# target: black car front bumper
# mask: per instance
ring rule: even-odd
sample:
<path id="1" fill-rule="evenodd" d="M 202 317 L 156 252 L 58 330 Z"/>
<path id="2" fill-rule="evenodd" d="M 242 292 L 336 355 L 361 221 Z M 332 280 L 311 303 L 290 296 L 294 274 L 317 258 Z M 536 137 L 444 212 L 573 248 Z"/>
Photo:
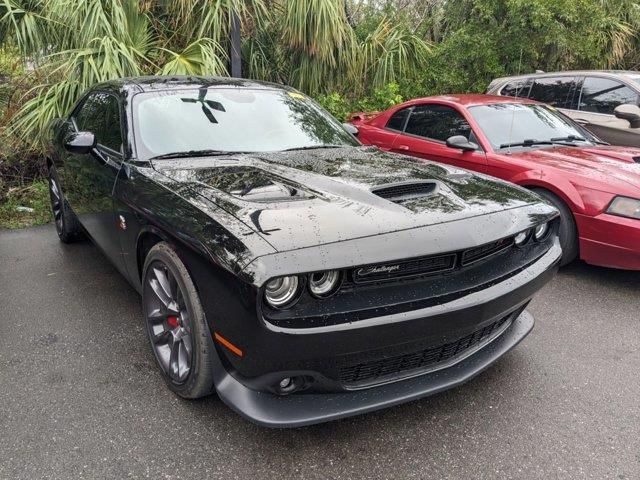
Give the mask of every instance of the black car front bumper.
<path id="1" fill-rule="evenodd" d="M 244 417 L 258 425 L 278 428 L 297 427 L 334 420 L 385 408 L 421 398 L 455 387 L 469 380 L 484 370 L 516 345 L 532 330 L 534 323 L 533 317 L 524 310 L 500 336 L 483 348 L 452 366 L 432 373 L 364 390 L 335 393 L 312 393 L 284 396 L 249 389 L 229 374 L 220 363 L 216 369 L 216 389 L 221 399 L 230 407 Z"/>
<path id="2" fill-rule="evenodd" d="M 427 396 L 461 384 L 479 373 L 522 340 L 533 327 L 534 320 L 524 309 L 534 294 L 550 280 L 556 271 L 561 254 L 557 238 L 547 253 L 523 270 L 503 281 L 450 302 L 411 312 L 396 314 L 360 322 L 362 326 L 348 325 L 337 331 L 321 331 L 308 335 L 288 335 L 281 332 L 271 332 L 263 339 L 264 349 L 275 349 L 274 353 L 262 357 L 269 373 L 260 377 L 250 378 L 244 376 L 218 359 L 215 376 L 216 389 L 221 399 L 240 414 L 255 423 L 273 427 L 294 427 L 312 424 L 372 411 Z M 497 324 L 495 335 L 490 335 L 474 349 L 468 349 L 465 355 L 454 356 L 446 363 L 415 371 L 361 388 L 349 388 L 341 382 L 327 385 L 324 392 L 322 382 L 315 388 L 283 396 L 265 390 L 265 384 L 293 375 L 315 374 L 334 359 L 355 355 L 367 358 L 370 352 L 375 352 L 376 358 L 380 358 L 378 348 L 382 345 L 398 345 L 397 339 L 417 339 L 439 328 L 460 332 L 458 337 L 449 337 L 454 341 L 490 324 Z M 320 363 L 299 361 L 305 352 L 309 359 L 322 358 Z M 384 351 L 381 357 L 388 358 L 400 347 L 394 346 L 392 352 Z M 295 341 L 303 341 L 302 348 L 293 348 Z M 281 358 L 281 364 L 272 363 L 275 358 Z M 296 359 L 288 360 L 292 351 Z"/>

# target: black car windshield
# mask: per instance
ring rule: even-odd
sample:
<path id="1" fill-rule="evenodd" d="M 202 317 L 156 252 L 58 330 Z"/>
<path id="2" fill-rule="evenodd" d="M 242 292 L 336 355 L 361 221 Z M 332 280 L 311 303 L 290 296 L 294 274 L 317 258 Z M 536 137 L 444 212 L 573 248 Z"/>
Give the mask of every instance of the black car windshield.
<path id="1" fill-rule="evenodd" d="M 496 104 L 472 106 L 467 108 L 495 150 L 510 148 L 537 148 L 557 144 L 575 143 L 581 145 L 587 145 L 596 140 L 566 117 L 560 114 L 551 107 L 533 104 L 505 103 Z"/>
<path id="2" fill-rule="evenodd" d="M 182 152 L 263 152 L 305 148 L 320 148 L 330 146 L 355 146 L 360 144 L 337 121 L 311 100 L 300 93 L 281 90 L 273 90 L 226 88 L 203 88 L 191 90 L 176 90 L 142 93 L 134 96 L 134 127 L 137 151 L 141 159 Z"/>

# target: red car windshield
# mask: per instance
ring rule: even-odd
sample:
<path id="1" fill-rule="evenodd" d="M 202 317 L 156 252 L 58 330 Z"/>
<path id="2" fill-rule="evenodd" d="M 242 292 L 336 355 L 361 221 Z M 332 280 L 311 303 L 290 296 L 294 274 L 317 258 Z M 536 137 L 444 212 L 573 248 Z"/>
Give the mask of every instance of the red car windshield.
<path id="1" fill-rule="evenodd" d="M 472 106 L 467 109 L 477 122 L 494 149 L 498 150 L 512 147 L 531 148 L 559 143 L 577 142 L 581 145 L 589 144 L 595 140 L 594 138 L 566 117 L 560 114 L 552 108 L 543 105 L 510 103 L 500 103 L 496 104 Z"/>

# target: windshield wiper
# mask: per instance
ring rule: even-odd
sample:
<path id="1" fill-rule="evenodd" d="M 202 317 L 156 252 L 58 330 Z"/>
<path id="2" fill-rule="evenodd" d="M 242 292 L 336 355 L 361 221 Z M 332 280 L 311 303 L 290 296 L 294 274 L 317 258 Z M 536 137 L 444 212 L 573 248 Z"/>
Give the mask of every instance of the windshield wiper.
<path id="1" fill-rule="evenodd" d="M 205 156 L 211 156 L 230 155 L 243 153 L 244 152 L 225 151 L 221 150 L 207 149 L 200 150 L 194 150 L 173 152 L 165 154 L 158 155 L 149 159 L 152 160 L 162 159 L 183 158 Z"/>
<path id="2" fill-rule="evenodd" d="M 348 146 L 346 145 L 318 145 L 314 146 L 308 146 L 298 147 L 288 148 L 280 151 L 290 151 L 309 150 L 317 149 L 334 148 L 342 148 Z"/>
<path id="3" fill-rule="evenodd" d="M 553 142 L 570 142 L 579 141 L 583 142 L 587 141 L 585 138 L 571 134 L 567 136 L 563 137 L 559 137 L 551 138 L 550 141 Z"/>
<path id="4" fill-rule="evenodd" d="M 504 143 L 499 146 L 500 149 L 504 148 L 513 147 L 529 147 L 537 145 L 553 145 L 552 141 L 540 141 L 533 139 L 526 139 L 521 142 L 509 143 Z"/>

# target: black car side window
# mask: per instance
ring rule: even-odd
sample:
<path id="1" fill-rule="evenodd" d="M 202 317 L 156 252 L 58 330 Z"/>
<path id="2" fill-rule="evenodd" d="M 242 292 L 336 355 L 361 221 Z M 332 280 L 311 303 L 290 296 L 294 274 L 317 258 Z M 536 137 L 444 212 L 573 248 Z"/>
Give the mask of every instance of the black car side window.
<path id="1" fill-rule="evenodd" d="M 584 81 L 579 104 L 579 110 L 584 111 L 612 115 L 614 108 L 622 104 L 638 104 L 638 94 L 622 83 L 611 79 L 595 77 L 587 77 Z"/>
<path id="2" fill-rule="evenodd" d="M 101 92 L 97 92 L 89 95 L 85 100 L 80 109 L 74 116 L 75 124 L 79 131 L 91 131 L 96 137 L 97 143 L 114 151 L 122 153 L 122 135 L 119 106 L 117 98 L 112 95 Z"/>
<path id="3" fill-rule="evenodd" d="M 406 121 L 408 117 L 412 107 L 410 107 L 399 110 L 393 114 L 386 124 L 386 128 L 399 131 L 403 131 L 405 127 Z"/>
<path id="4" fill-rule="evenodd" d="M 535 79 L 530 92 L 529 98 L 538 101 L 560 108 L 571 108 L 573 96 L 576 90 L 577 81 L 576 77 L 570 76 L 561 76 L 559 77 L 547 77 Z"/>
<path id="5" fill-rule="evenodd" d="M 472 133 L 471 127 L 465 119 L 454 109 L 446 105 L 422 105 L 414 107 L 411 113 L 405 129 L 406 133 L 423 137 L 441 142 L 445 142 L 450 136 L 459 135 L 469 138 Z"/>

